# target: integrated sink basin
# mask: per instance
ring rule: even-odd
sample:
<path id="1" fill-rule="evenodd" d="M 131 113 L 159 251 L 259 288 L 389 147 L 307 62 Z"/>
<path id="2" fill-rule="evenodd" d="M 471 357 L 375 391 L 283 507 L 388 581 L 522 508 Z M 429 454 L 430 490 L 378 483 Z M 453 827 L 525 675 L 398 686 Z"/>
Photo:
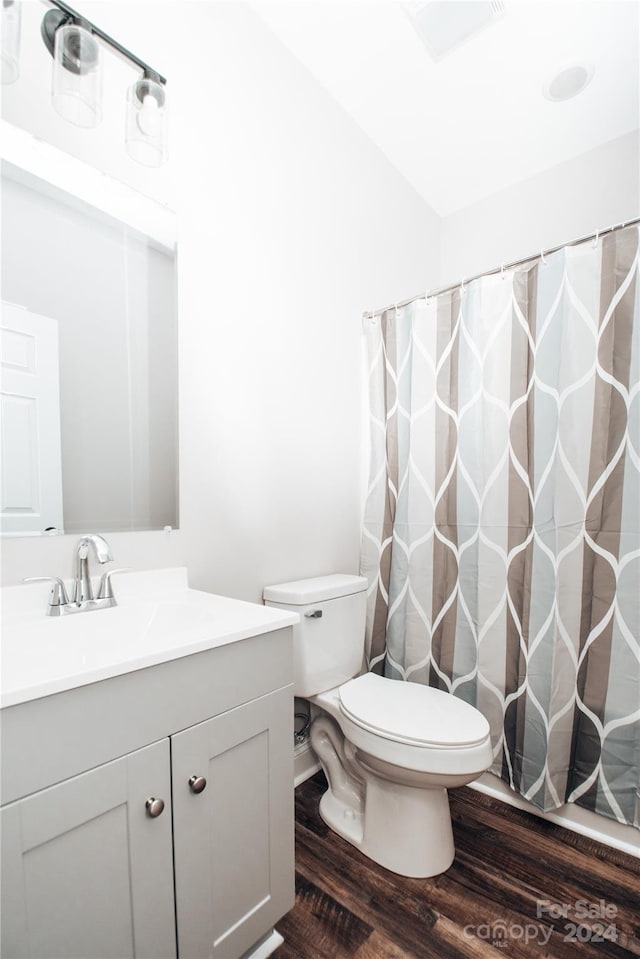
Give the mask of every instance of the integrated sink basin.
<path id="1" fill-rule="evenodd" d="M 48 585 L 36 584 L 2 589 L 2 680 L 0 705 L 4 708 L 223 645 L 294 624 L 298 620 L 294 614 L 188 588 L 186 568 L 113 574 L 113 588 L 119 605 L 66 617 L 46 617 Z"/>

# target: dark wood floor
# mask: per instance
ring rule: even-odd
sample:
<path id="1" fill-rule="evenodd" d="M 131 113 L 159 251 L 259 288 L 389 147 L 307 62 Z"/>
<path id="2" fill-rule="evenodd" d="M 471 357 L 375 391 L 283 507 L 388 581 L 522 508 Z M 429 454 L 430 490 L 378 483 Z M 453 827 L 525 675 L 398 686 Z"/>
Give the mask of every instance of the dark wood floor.
<path id="1" fill-rule="evenodd" d="M 326 785 L 321 772 L 296 790 L 296 906 L 277 926 L 286 941 L 274 954 L 274 959 L 400 959 L 407 956 L 422 959 L 465 959 L 483 957 L 582 959 L 640 956 L 640 861 L 464 787 L 450 794 L 456 851 L 455 863 L 445 874 L 426 880 L 405 879 L 382 869 L 326 827 L 318 815 L 318 801 Z M 552 916 L 540 906 L 543 900 L 548 908 L 567 906 L 567 916 Z"/>

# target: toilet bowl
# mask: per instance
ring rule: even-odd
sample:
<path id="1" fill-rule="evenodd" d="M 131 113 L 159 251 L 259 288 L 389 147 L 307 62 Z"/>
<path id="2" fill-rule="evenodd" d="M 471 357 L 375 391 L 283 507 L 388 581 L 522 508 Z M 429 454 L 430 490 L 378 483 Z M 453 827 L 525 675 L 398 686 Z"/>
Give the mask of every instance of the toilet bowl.
<path id="1" fill-rule="evenodd" d="M 492 758 L 488 723 L 479 711 L 448 693 L 422 685 L 400 682 L 369 673 L 310 698 L 326 714 L 312 723 L 311 741 L 331 786 L 321 799 L 320 811 L 325 823 L 381 865 L 399 874 L 423 878 L 441 873 L 450 867 L 455 853 L 447 790 L 471 782 L 489 767 Z M 359 787 L 351 790 L 333 786 L 337 775 L 334 751 Z M 341 756 L 339 743 L 349 766 Z"/>
<path id="2" fill-rule="evenodd" d="M 311 725 L 310 740 L 327 777 L 328 787 L 320 802 L 320 814 L 329 827 L 383 867 L 405 876 L 427 878 L 449 869 L 455 854 L 447 790 L 473 781 L 492 764 L 492 752 L 488 722 L 477 709 L 452 695 L 424 685 L 390 679 L 370 672 L 357 676 L 363 652 L 366 581 L 361 577 L 334 575 L 268 587 L 264 592 L 264 603 L 299 611 L 301 625 L 294 628 L 294 694 L 309 699 L 319 713 Z"/>

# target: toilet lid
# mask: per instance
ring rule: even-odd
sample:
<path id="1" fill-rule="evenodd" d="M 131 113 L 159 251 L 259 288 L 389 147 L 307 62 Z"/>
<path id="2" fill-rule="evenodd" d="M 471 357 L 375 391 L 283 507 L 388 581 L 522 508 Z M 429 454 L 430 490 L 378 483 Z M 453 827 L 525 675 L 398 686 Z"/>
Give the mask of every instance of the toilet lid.
<path id="1" fill-rule="evenodd" d="M 421 684 L 391 680 L 372 673 L 367 673 L 341 686 L 339 691 L 341 711 L 356 724 L 375 733 L 381 737 L 408 744 L 427 744 L 446 747 L 466 746 L 485 741 L 490 731 L 486 718 L 475 708 L 451 694 Z"/>

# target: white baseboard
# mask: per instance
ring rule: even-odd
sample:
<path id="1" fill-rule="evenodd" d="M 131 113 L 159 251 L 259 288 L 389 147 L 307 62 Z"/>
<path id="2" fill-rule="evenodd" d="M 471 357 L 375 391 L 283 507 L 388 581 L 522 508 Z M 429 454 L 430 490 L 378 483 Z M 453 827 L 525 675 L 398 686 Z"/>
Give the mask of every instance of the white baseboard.
<path id="1" fill-rule="evenodd" d="M 294 783 L 295 788 L 308 779 L 318 771 L 321 767 L 308 741 L 299 745 L 294 748 Z"/>

